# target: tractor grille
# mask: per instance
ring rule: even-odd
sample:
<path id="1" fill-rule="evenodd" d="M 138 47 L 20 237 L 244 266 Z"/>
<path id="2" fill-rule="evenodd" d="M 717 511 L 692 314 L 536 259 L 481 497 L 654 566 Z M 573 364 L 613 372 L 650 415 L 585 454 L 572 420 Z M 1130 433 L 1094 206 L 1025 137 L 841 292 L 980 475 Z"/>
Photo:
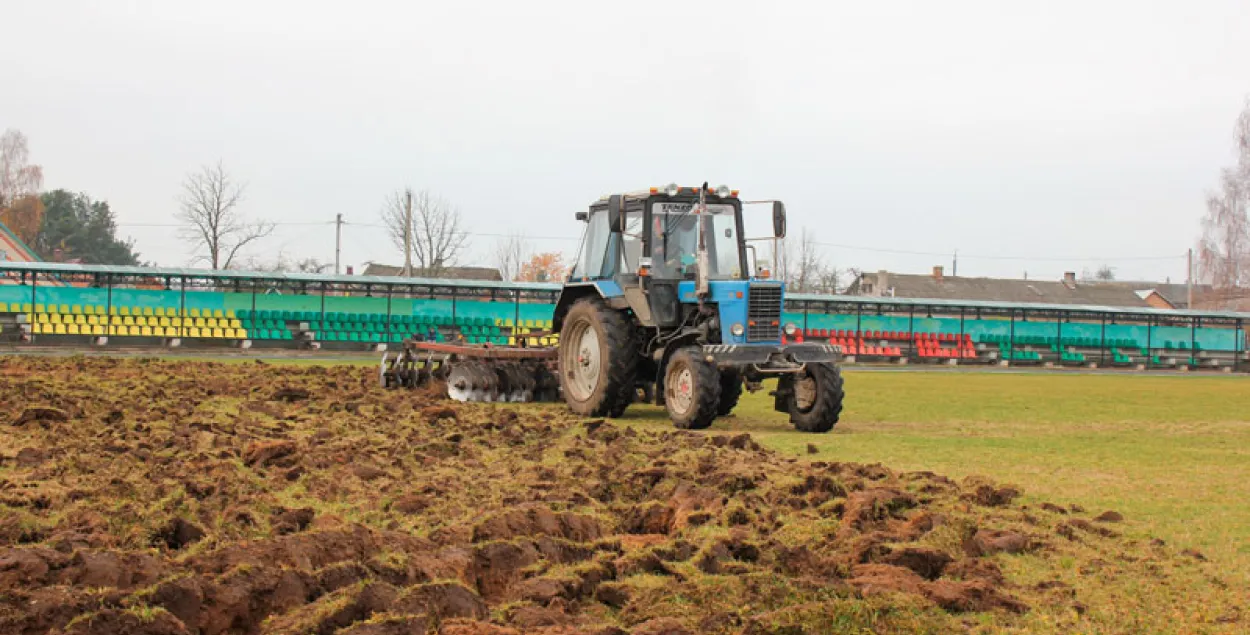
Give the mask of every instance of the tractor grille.
<path id="1" fill-rule="evenodd" d="M 775 341 L 780 339 L 781 328 L 782 290 L 780 285 L 752 285 L 749 289 L 748 322 L 747 341 Z"/>

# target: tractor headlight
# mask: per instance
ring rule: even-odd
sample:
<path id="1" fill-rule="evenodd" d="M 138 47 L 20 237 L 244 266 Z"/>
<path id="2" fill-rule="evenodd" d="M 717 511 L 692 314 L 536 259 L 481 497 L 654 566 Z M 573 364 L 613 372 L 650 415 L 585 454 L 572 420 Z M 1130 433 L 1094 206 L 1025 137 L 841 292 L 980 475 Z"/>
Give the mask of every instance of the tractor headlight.
<path id="1" fill-rule="evenodd" d="M 795 324 L 791 323 L 787 323 L 784 328 L 784 331 L 787 336 L 794 336 L 797 332 L 797 328 Z"/>
<path id="2" fill-rule="evenodd" d="M 730 188 L 726 185 L 721 185 L 716 188 L 715 193 L 716 196 L 722 198 L 726 198 L 730 197 L 731 193 Z"/>
<path id="3" fill-rule="evenodd" d="M 680 187 L 675 183 L 670 183 L 669 185 L 665 186 L 664 191 L 665 195 L 672 197 L 677 195 L 680 191 Z"/>
<path id="4" fill-rule="evenodd" d="M 745 331 L 744 326 L 740 323 L 734 323 L 731 328 L 731 334 L 736 337 L 742 337 Z"/>

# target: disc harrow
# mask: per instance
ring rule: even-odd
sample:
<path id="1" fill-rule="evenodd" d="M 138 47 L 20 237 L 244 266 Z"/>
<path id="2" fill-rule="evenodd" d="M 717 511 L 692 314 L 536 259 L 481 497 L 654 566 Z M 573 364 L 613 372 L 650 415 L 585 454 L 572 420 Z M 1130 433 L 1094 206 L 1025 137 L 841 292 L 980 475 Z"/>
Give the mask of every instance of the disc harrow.
<path id="1" fill-rule="evenodd" d="M 556 401 L 560 399 L 559 383 L 552 369 L 556 359 L 556 348 L 518 348 L 437 343 L 408 340 L 404 342 L 402 350 L 394 357 L 383 355 L 380 370 L 380 382 L 383 388 L 417 388 L 435 381 L 445 381 L 447 396 L 458 401 L 487 402 L 511 402 Z"/>

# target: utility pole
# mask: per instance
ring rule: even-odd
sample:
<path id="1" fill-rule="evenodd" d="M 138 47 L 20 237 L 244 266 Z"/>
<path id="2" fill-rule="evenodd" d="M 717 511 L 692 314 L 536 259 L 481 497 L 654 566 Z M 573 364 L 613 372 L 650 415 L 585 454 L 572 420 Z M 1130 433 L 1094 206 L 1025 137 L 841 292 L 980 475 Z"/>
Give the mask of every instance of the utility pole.
<path id="1" fill-rule="evenodd" d="M 958 251 L 957 248 L 954 252 L 952 264 L 952 277 L 957 276 L 957 265 Z"/>
<path id="2" fill-rule="evenodd" d="M 1187 303 L 1186 308 L 1192 311 L 1193 307 L 1193 249 L 1189 248 L 1187 252 Z"/>
<path id="3" fill-rule="evenodd" d="M 339 275 L 340 271 L 341 249 L 341 230 L 343 223 L 342 214 L 340 213 L 336 215 L 336 238 L 335 261 L 334 271 L 335 275 Z"/>
<path id="4" fill-rule="evenodd" d="M 405 190 L 405 215 L 404 238 L 404 277 L 412 277 L 411 259 L 412 207 L 412 195 L 411 190 Z"/>

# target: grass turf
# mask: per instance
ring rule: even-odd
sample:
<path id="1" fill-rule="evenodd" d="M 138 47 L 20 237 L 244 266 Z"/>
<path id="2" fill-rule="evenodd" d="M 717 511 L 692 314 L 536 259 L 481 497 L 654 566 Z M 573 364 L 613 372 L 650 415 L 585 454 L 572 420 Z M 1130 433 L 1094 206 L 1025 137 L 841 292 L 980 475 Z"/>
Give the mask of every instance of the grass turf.
<path id="1" fill-rule="evenodd" d="M 773 407 L 766 391 L 744 397 L 734 416 L 716 421 L 710 431 L 744 431 L 774 450 L 815 459 L 881 463 L 898 470 L 928 470 L 954 477 L 981 475 L 1022 486 L 1027 499 L 1079 504 L 1093 513 L 1114 509 L 1128 518 L 1123 528 L 1130 534 L 1157 536 L 1178 547 L 1193 547 L 1221 565 L 1230 581 L 1250 589 L 1250 491 L 1245 474 L 1250 466 L 1250 381 L 1240 377 L 1031 374 L 951 372 L 846 372 L 847 396 L 842 420 L 830 435 L 798 434 Z M 636 405 L 624 417 L 631 425 L 664 429 L 671 425 L 660 407 Z"/>

